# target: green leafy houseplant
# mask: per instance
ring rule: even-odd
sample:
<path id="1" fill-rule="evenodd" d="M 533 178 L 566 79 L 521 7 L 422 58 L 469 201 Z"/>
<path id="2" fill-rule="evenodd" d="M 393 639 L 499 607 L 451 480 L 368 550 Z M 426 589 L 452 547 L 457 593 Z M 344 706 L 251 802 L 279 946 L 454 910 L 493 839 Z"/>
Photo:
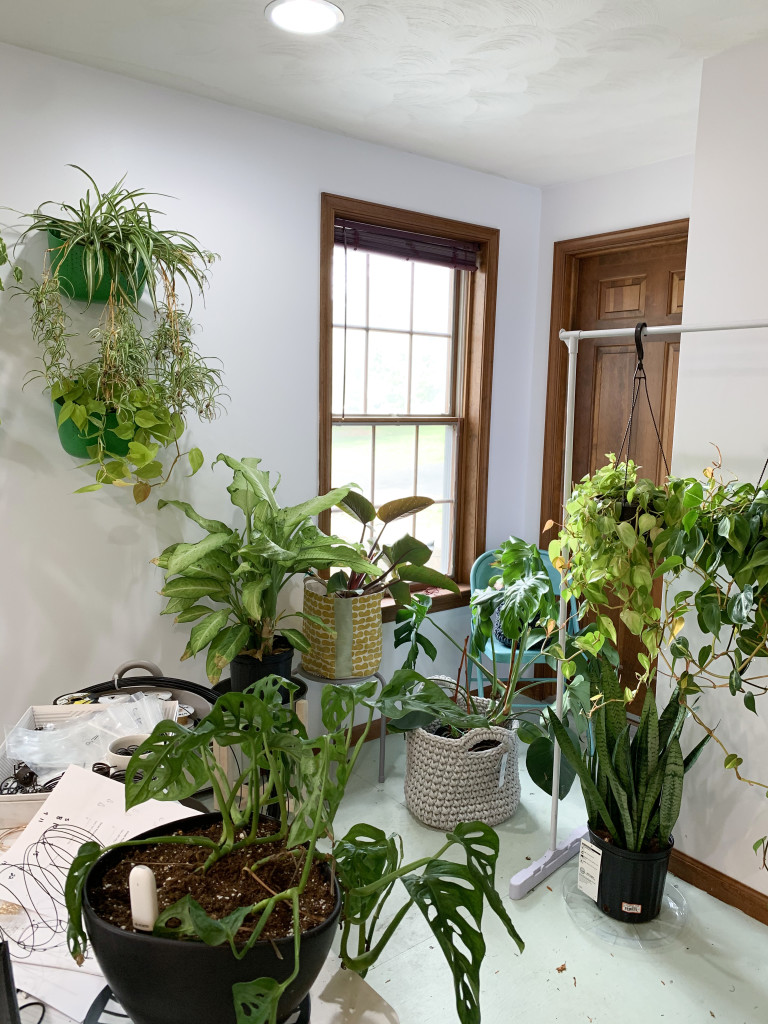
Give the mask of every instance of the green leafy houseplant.
<path id="1" fill-rule="evenodd" d="M 314 524 L 311 518 L 336 504 L 350 488 L 341 487 L 292 507 L 280 507 L 276 497 L 277 483 L 271 484 L 269 473 L 259 468 L 260 460 L 253 458 L 238 460 L 221 453 L 213 463 L 224 462 L 233 472 L 233 479 L 227 488 L 233 505 L 241 513 L 242 525 L 238 529 L 200 515 L 186 502 L 159 500 L 158 507 L 173 506 L 202 528 L 206 535 L 195 544 L 173 543 L 153 562 L 167 572 L 162 595 L 169 599 L 162 614 L 173 614 L 180 623 L 198 622 L 192 628 L 182 661 L 208 649 L 206 671 L 212 683 L 218 682 L 222 669 L 241 653 L 259 660 L 271 653 L 279 635 L 301 652 L 308 649 L 308 641 L 300 630 L 283 626 L 282 621 L 292 615 L 307 616 L 278 609 L 280 593 L 292 577 L 332 566 L 344 565 L 354 571 L 363 571 L 368 564 L 363 554 L 340 538 L 323 534 Z"/>
<path id="2" fill-rule="evenodd" d="M 762 666 L 768 656 L 768 483 L 756 485 L 718 477 L 719 464 L 705 469 L 701 479 L 670 477 L 663 488 L 637 477 L 635 465 L 616 464 L 611 457 L 608 466 L 578 484 L 567 506 L 568 518 L 558 540 L 550 544 L 550 553 L 567 578 L 564 593 L 580 601 L 579 614 L 593 613 L 596 622 L 580 647 L 594 654 L 616 639 L 615 627 L 606 613 L 616 609 L 631 632 L 641 637 L 646 651 L 638 656 L 643 670 L 636 680 L 622 680 L 625 699 L 630 699 L 640 683 L 650 684 L 659 666 L 680 688 L 680 697 L 690 714 L 723 751 L 725 767 L 740 775 L 741 759 L 706 720 L 705 703 L 693 706 L 705 690 L 727 689 L 741 699 L 747 711 L 757 714 L 756 699 L 768 691 Z M 626 497 L 639 503 L 627 520 L 621 514 L 625 475 L 630 483 Z M 564 674 L 575 675 L 574 652 L 564 654 L 555 644 L 552 654 L 563 659 Z M 664 576 L 660 604 L 652 596 L 653 581 Z M 764 783 L 743 779 L 767 789 Z"/>
<path id="3" fill-rule="evenodd" d="M 219 410 L 222 393 L 221 370 L 199 354 L 193 336 L 195 329 L 190 313 L 193 294 L 204 290 L 209 266 L 217 257 L 187 233 L 156 226 L 160 212 L 148 204 L 153 194 L 123 186 L 124 178 L 104 192 L 84 170 L 89 186 L 77 206 L 47 202 L 26 217 L 30 221 L 19 239 L 40 231 L 48 232 L 49 247 L 42 279 L 23 290 L 31 306 L 31 329 L 40 351 L 41 367 L 30 376 L 41 379 L 55 404 L 59 428 L 71 421 L 77 432 L 68 446 L 73 453 L 87 450 L 87 464 L 96 466 L 96 482 L 78 490 L 95 491 L 105 485 L 132 486 L 136 502 L 145 501 L 154 486 L 164 483 L 183 454 L 179 442 L 190 414 L 211 420 Z M 73 351 L 72 320 L 61 294 L 73 294 L 73 281 L 81 276 L 87 304 L 106 302 L 97 326 L 89 333 L 96 354 L 80 362 Z M 203 462 L 199 448 L 187 452 L 193 473 Z M 140 306 L 139 295 L 145 283 L 149 299 L 149 311 Z M 164 468 L 161 449 L 170 448 L 173 456 L 170 466 Z"/>
<path id="4" fill-rule="evenodd" d="M 428 546 L 407 533 L 390 545 L 381 544 L 381 538 L 389 523 L 412 516 L 434 504 L 434 499 L 421 496 L 412 496 L 390 501 L 377 508 L 357 491 L 350 490 L 337 506 L 360 523 L 362 530 L 359 543 L 363 546 L 369 533 L 366 555 L 369 565 L 358 571 L 337 571 L 327 580 L 315 577 L 327 594 L 345 598 L 367 594 L 388 592 L 398 604 L 406 604 L 410 598 L 410 583 L 447 589 L 455 593 L 460 592 L 453 579 L 426 565 L 433 553 Z M 382 525 L 374 534 L 374 527 L 376 521 Z M 383 561 L 383 571 L 378 564 Z"/>
<path id="5" fill-rule="evenodd" d="M 494 884 L 499 841 L 492 829 L 475 822 L 455 828 L 435 855 L 404 864 L 401 840 L 369 824 L 354 825 L 341 840 L 334 840 L 334 818 L 372 719 L 374 683 L 355 689 L 328 685 L 322 695 L 323 735 L 309 738 L 292 708 L 281 703 L 279 691 L 286 681 L 273 676 L 256 683 L 251 692 L 222 695 L 209 715 L 191 732 L 175 723 L 161 723 L 135 753 L 126 775 L 126 805 L 130 807 L 150 798 L 183 799 L 206 783 L 213 786 L 221 816 L 220 838 L 190 834 L 194 818 L 181 823 L 187 833 L 117 844 L 130 852 L 131 863 L 142 861 L 141 847 L 180 843 L 191 870 L 208 878 L 226 858 L 241 854 L 250 858 L 243 871 L 265 879 L 277 860 L 290 862 L 289 884 L 277 890 L 266 884 L 258 898 L 225 915 L 211 913 L 189 894 L 161 909 L 148 944 L 158 937 L 229 947 L 233 961 L 249 956 L 272 918 L 286 903 L 290 909 L 287 933 L 293 936 L 293 971 L 281 980 L 266 975 L 235 984 L 232 990 L 237 1024 L 276 1024 L 280 998 L 297 977 L 302 957 L 301 902 L 313 868 L 324 863 L 339 882 L 342 905 L 341 961 L 346 967 L 363 973 L 374 964 L 410 908 L 415 905 L 423 913 L 453 974 L 458 1017 L 465 1024 L 480 1022 L 480 968 L 485 950 L 481 919 L 487 903 L 521 951 L 523 947 Z M 68 875 L 65 895 L 70 918 L 68 940 L 73 957 L 82 959 L 87 941 L 83 923 L 83 899 L 90 871 L 103 852 L 95 842 L 83 845 Z M 117 960 L 113 981 L 106 963 L 102 964 L 113 987 L 130 1012 L 130 999 L 139 1005 L 142 989 L 122 976 L 142 953 L 134 941 L 131 955 Z M 382 910 L 399 879 L 407 897 L 380 935 L 377 931 Z M 230 781 L 213 754 L 212 743 L 235 751 L 241 770 Z M 354 712 L 363 701 L 369 714 L 363 735 L 352 743 Z M 178 997 L 190 999 L 194 1013 L 198 980 L 189 974 Z M 276 819 L 265 835 L 261 816 L 267 807 L 277 807 Z M 88 928 L 99 959 L 98 929 Z M 277 841 L 282 844 L 279 852 L 262 855 L 267 842 L 272 852 Z M 178 991 L 177 979 L 166 975 L 166 985 Z M 137 939 L 114 928 L 118 940 Z M 226 971 L 226 964 L 217 957 L 216 972 Z M 443 859 L 448 851 L 460 855 L 456 860 Z M 322 839 L 330 839 L 330 849 L 321 850 Z M 121 985 L 129 988 L 127 1000 L 122 998 Z M 144 856 L 154 863 L 161 858 L 149 853 Z M 237 802 L 242 786 L 246 797 Z M 223 1011 L 217 1019 L 231 1019 Z"/>

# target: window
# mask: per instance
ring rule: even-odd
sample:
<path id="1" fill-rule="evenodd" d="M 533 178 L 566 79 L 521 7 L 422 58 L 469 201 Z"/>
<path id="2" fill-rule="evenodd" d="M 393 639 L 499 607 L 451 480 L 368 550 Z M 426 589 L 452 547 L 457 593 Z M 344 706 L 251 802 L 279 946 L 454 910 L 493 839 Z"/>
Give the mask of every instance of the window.
<path id="1" fill-rule="evenodd" d="M 411 532 L 434 548 L 430 564 L 466 583 L 475 557 L 484 550 L 493 329 L 498 234 L 496 230 L 324 194 L 322 204 L 320 402 L 320 489 L 354 480 L 376 504 L 413 493 L 434 497 L 436 505 L 399 525 L 400 533 Z M 320 526 L 358 540 L 352 519 L 334 511 Z M 385 537 L 391 544 L 399 532 L 393 524 Z M 456 604 L 454 595 L 434 604 Z"/>

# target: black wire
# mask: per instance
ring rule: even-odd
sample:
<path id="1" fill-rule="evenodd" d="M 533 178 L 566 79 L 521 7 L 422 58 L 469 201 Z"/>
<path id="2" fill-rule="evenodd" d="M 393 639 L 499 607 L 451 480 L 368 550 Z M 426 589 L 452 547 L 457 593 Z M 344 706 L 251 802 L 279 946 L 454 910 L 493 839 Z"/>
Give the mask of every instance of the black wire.
<path id="1" fill-rule="evenodd" d="M 46 1006 L 42 1003 L 38 1001 L 31 1001 L 24 1004 L 19 1007 L 19 1012 L 31 1007 L 37 1007 L 41 1010 L 40 1015 L 35 1024 L 41 1024 L 45 1016 L 46 1010 Z M 17 993 L 21 990 L 16 989 Z"/>

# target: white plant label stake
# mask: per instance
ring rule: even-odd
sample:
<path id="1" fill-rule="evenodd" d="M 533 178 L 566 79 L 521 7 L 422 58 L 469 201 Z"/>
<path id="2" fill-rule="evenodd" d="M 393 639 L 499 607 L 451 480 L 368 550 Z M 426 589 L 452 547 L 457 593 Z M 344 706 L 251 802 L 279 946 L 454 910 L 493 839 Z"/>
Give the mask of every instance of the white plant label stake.
<path id="1" fill-rule="evenodd" d="M 134 926 L 137 930 L 151 932 L 158 917 L 158 905 L 156 880 L 152 869 L 146 865 L 137 865 L 132 868 L 129 877 L 129 888 L 131 911 Z"/>
<path id="2" fill-rule="evenodd" d="M 587 840 L 582 838 L 580 846 L 578 874 L 578 889 L 585 893 L 588 897 L 597 902 L 601 865 L 602 851 Z"/>

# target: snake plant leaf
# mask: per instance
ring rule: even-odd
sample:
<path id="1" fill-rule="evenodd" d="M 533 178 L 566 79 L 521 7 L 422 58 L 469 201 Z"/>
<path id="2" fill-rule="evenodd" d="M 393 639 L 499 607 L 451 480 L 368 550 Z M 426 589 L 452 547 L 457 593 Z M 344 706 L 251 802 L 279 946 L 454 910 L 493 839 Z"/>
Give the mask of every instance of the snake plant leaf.
<path id="1" fill-rule="evenodd" d="M 632 771 L 632 764 L 630 750 L 629 723 L 627 723 L 616 742 L 613 752 L 613 766 L 624 790 L 629 795 L 630 812 L 634 821 L 637 812 L 636 801 L 636 793 Z"/>
<path id="2" fill-rule="evenodd" d="M 610 751 L 612 755 L 616 742 L 627 726 L 626 709 L 623 697 L 623 693 L 616 670 L 606 658 L 600 658 L 600 679 L 599 686 L 602 692 L 602 702 L 605 707 L 605 714 L 606 734 Z"/>
<path id="3" fill-rule="evenodd" d="M 708 732 L 686 756 L 684 760 L 684 769 L 686 773 L 691 769 L 700 756 L 704 748 L 712 737 Z"/>
<path id="4" fill-rule="evenodd" d="M 376 510 L 373 504 L 358 491 L 354 490 L 349 490 L 347 494 L 338 502 L 338 507 L 357 520 L 365 526 L 376 518 Z"/>
<path id="5" fill-rule="evenodd" d="M 476 1024 L 480 1019 L 480 967 L 486 948 L 481 929 L 483 905 L 483 893 L 476 885 L 474 872 L 465 865 L 457 864 L 440 859 L 429 863 L 421 875 L 405 875 L 402 880 L 411 898 L 422 912 L 444 955 L 453 975 L 457 1012 L 461 1024 Z"/>
<path id="6" fill-rule="evenodd" d="M 410 496 L 388 502 L 380 506 L 377 512 L 377 516 L 380 521 L 387 524 L 401 518 L 418 513 L 434 504 L 434 499 L 422 496 Z"/>
<path id="7" fill-rule="evenodd" d="M 472 870 L 491 908 L 499 918 L 522 954 L 525 945 L 514 926 L 495 885 L 496 869 L 500 845 L 499 836 L 491 827 L 479 821 L 467 823 L 460 823 L 447 835 L 447 839 L 460 843 L 464 849 L 467 859 L 467 864 Z"/>
<path id="8" fill-rule="evenodd" d="M 659 746 L 661 751 L 665 750 L 675 727 L 678 718 L 682 710 L 683 717 L 686 713 L 685 705 L 680 703 L 680 685 L 676 684 L 663 711 L 659 717 Z"/>
<path id="9" fill-rule="evenodd" d="M 605 706 L 600 706 L 593 717 L 595 725 L 595 749 L 601 768 L 605 772 L 611 792 L 618 808 L 624 836 L 624 848 L 629 849 L 634 849 L 635 831 L 629 807 L 629 798 L 622 786 L 619 778 L 613 766 L 606 735 L 606 723 Z"/>
<path id="10" fill-rule="evenodd" d="M 279 983 L 273 978 L 263 977 L 250 982 L 238 982 L 232 987 L 236 1017 L 236 1024 L 276 1024 L 277 1019 L 278 1003 L 289 982 Z"/>
<path id="11" fill-rule="evenodd" d="M 684 761 L 680 743 L 677 738 L 673 738 L 669 745 L 666 755 L 666 765 L 662 787 L 659 811 L 659 839 L 662 849 L 666 848 L 673 828 L 679 816 L 683 791 Z"/>
<path id="12" fill-rule="evenodd" d="M 610 815 L 604 800 L 597 788 L 584 761 L 571 740 L 565 727 L 552 708 L 548 708 L 546 713 L 562 753 L 574 769 L 579 778 L 586 801 L 594 808 L 615 842 L 620 843 L 619 833 Z M 596 818 L 592 817 L 589 824 L 596 824 Z"/>

